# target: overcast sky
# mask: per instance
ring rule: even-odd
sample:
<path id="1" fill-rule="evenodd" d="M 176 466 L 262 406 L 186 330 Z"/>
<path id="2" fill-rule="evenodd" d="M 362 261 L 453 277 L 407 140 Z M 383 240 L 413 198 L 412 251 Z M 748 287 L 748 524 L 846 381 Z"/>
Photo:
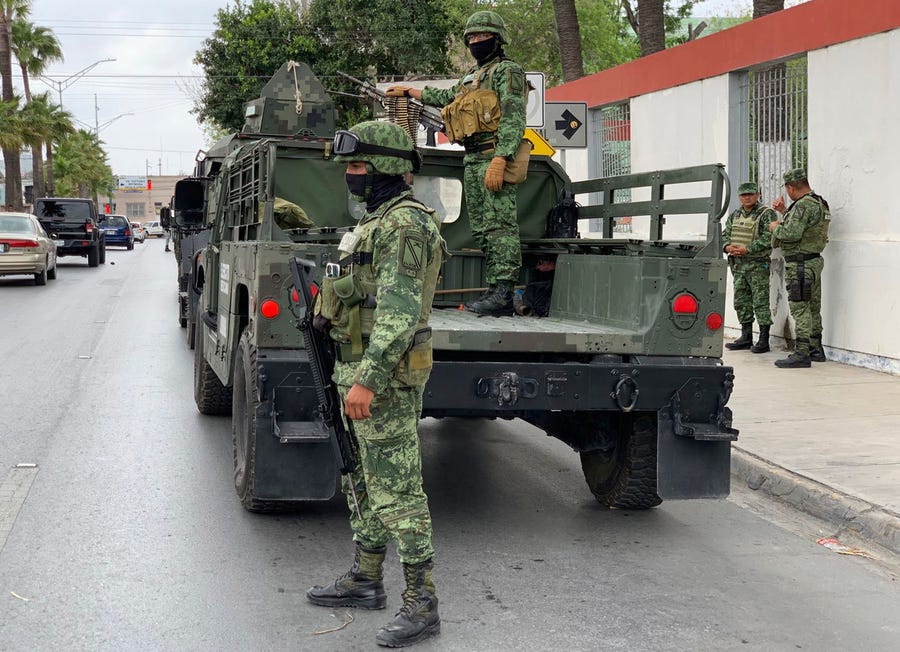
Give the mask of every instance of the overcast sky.
<path id="1" fill-rule="evenodd" d="M 216 10 L 233 2 L 222 0 L 158 0 L 113 2 L 109 0 L 33 0 L 31 18 L 34 23 L 53 29 L 61 43 L 65 60 L 50 67 L 46 73 L 54 82 L 50 86 L 36 79 L 32 85 L 34 93 L 52 89 L 54 100 L 59 101 L 58 88 L 62 83 L 62 105 L 85 127 L 93 129 L 98 124 L 114 174 L 121 175 L 187 174 L 192 170 L 194 158 L 198 150 L 206 147 L 205 137 L 192 113 L 192 88 L 196 87 L 200 71 L 192 62 L 194 54 L 214 29 Z M 741 14 L 751 6 L 751 0 L 705 0 L 697 5 L 693 14 L 700 16 Z M 78 79 L 67 79 L 100 59 L 117 59 L 101 63 Z M 789 6 L 800 0 L 787 0 Z"/>

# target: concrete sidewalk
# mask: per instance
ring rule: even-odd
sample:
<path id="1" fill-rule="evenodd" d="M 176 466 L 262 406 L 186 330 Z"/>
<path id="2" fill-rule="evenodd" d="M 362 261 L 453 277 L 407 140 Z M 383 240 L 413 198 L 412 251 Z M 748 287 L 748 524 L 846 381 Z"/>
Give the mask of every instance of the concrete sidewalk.
<path id="1" fill-rule="evenodd" d="M 793 506 L 900 554 L 900 377 L 834 362 L 816 363 L 809 369 L 778 369 L 772 363 L 787 354 L 780 349 L 764 354 L 725 351 L 723 361 L 735 369 L 735 389 L 728 404 L 734 412 L 734 425 L 741 432 L 732 449 L 732 480 L 745 483 L 752 489 L 764 491 Z"/>

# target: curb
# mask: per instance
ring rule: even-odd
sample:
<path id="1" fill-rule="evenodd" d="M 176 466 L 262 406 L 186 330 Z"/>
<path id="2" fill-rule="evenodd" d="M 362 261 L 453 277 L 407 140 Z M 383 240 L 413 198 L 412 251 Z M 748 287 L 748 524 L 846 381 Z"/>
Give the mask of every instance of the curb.
<path id="1" fill-rule="evenodd" d="M 900 556 L 900 515 L 879 506 L 849 495 L 789 470 L 733 445 L 731 457 L 731 474 L 754 491 L 759 490 L 803 512 L 851 531 L 857 535 L 873 542 Z"/>

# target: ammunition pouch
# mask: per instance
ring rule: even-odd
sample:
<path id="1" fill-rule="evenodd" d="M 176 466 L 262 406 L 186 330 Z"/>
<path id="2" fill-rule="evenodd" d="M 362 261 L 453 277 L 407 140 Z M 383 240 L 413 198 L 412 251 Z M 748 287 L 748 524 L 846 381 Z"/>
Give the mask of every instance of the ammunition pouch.
<path id="1" fill-rule="evenodd" d="M 452 142 L 462 143 L 464 138 L 480 133 L 487 132 L 496 133 L 499 127 L 501 112 L 498 95 L 493 90 L 476 88 L 472 90 L 462 86 L 460 95 L 440 111 L 445 124 L 445 133 Z"/>
<path id="2" fill-rule="evenodd" d="M 424 386 L 430 375 L 433 363 L 432 330 L 429 326 L 416 331 L 412 339 L 410 346 L 398 362 L 393 374 L 393 380 L 401 385 L 414 387 Z"/>
<path id="3" fill-rule="evenodd" d="M 808 302 L 812 297 L 812 291 L 814 279 L 809 277 L 806 273 L 804 260 L 800 260 L 797 264 L 796 273 L 796 277 L 789 282 L 787 287 L 788 293 L 788 300 L 792 302 Z"/>

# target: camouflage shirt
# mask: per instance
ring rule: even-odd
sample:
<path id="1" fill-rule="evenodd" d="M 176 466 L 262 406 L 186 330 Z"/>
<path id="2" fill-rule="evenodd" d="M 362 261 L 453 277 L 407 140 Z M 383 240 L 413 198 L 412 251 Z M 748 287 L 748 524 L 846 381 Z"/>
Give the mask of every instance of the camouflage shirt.
<path id="1" fill-rule="evenodd" d="M 437 219 L 429 213 L 410 206 L 393 207 L 404 200 L 412 199 L 412 191 L 407 191 L 384 203 L 373 213 L 366 213 L 354 232 L 361 237 L 361 247 L 356 250 L 372 253 L 371 264 L 359 265 L 354 272 L 364 290 L 375 294 L 376 304 L 367 346 L 362 361 L 336 365 L 334 380 L 339 384 L 349 386 L 357 382 L 377 393 L 383 392 L 388 385 L 403 385 L 392 378 L 400 360 L 409 349 L 415 332 L 428 319 L 443 253 L 443 241 L 438 230 Z M 331 337 L 342 341 L 344 334 L 332 328 Z"/>
<path id="2" fill-rule="evenodd" d="M 781 246 L 784 255 L 821 253 L 827 242 L 828 229 L 830 221 L 830 213 L 827 203 L 815 194 L 810 192 L 796 200 L 784 216 L 783 222 L 772 232 L 773 246 Z"/>
<path id="3" fill-rule="evenodd" d="M 769 224 L 777 219 L 777 215 L 774 210 L 757 202 L 755 206 L 748 212 L 741 207 L 732 212 L 727 218 L 723 233 L 723 249 L 731 243 L 732 222 L 740 216 L 753 217 L 758 220 L 758 224 L 755 237 L 749 246 L 747 255 L 738 258 L 760 260 L 770 258 L 772 248 Z"/>
<path id="4" fill-rule="evenodd" d="M 491 75 L 490 88 L 497 93 L 501 111 L 500 121 L 497 136 L 498 143 L 494 155 L 512 160 L 522 139 L 526 124 L 526 105 L 528 89 L 524 71 L 520 65 L 508 59 L 503 58 L 498 62 L 496 58 L 482 65 L 471 68 L 454 87 L 447 89 L 424 87 L 422 94 L 423 102 L 432 106 L 443 107 L 453 101 L 457 94 L 460 86 L 471 84 L 477 79 L 484 84 L 490 68 L 496 64 Z"/>

